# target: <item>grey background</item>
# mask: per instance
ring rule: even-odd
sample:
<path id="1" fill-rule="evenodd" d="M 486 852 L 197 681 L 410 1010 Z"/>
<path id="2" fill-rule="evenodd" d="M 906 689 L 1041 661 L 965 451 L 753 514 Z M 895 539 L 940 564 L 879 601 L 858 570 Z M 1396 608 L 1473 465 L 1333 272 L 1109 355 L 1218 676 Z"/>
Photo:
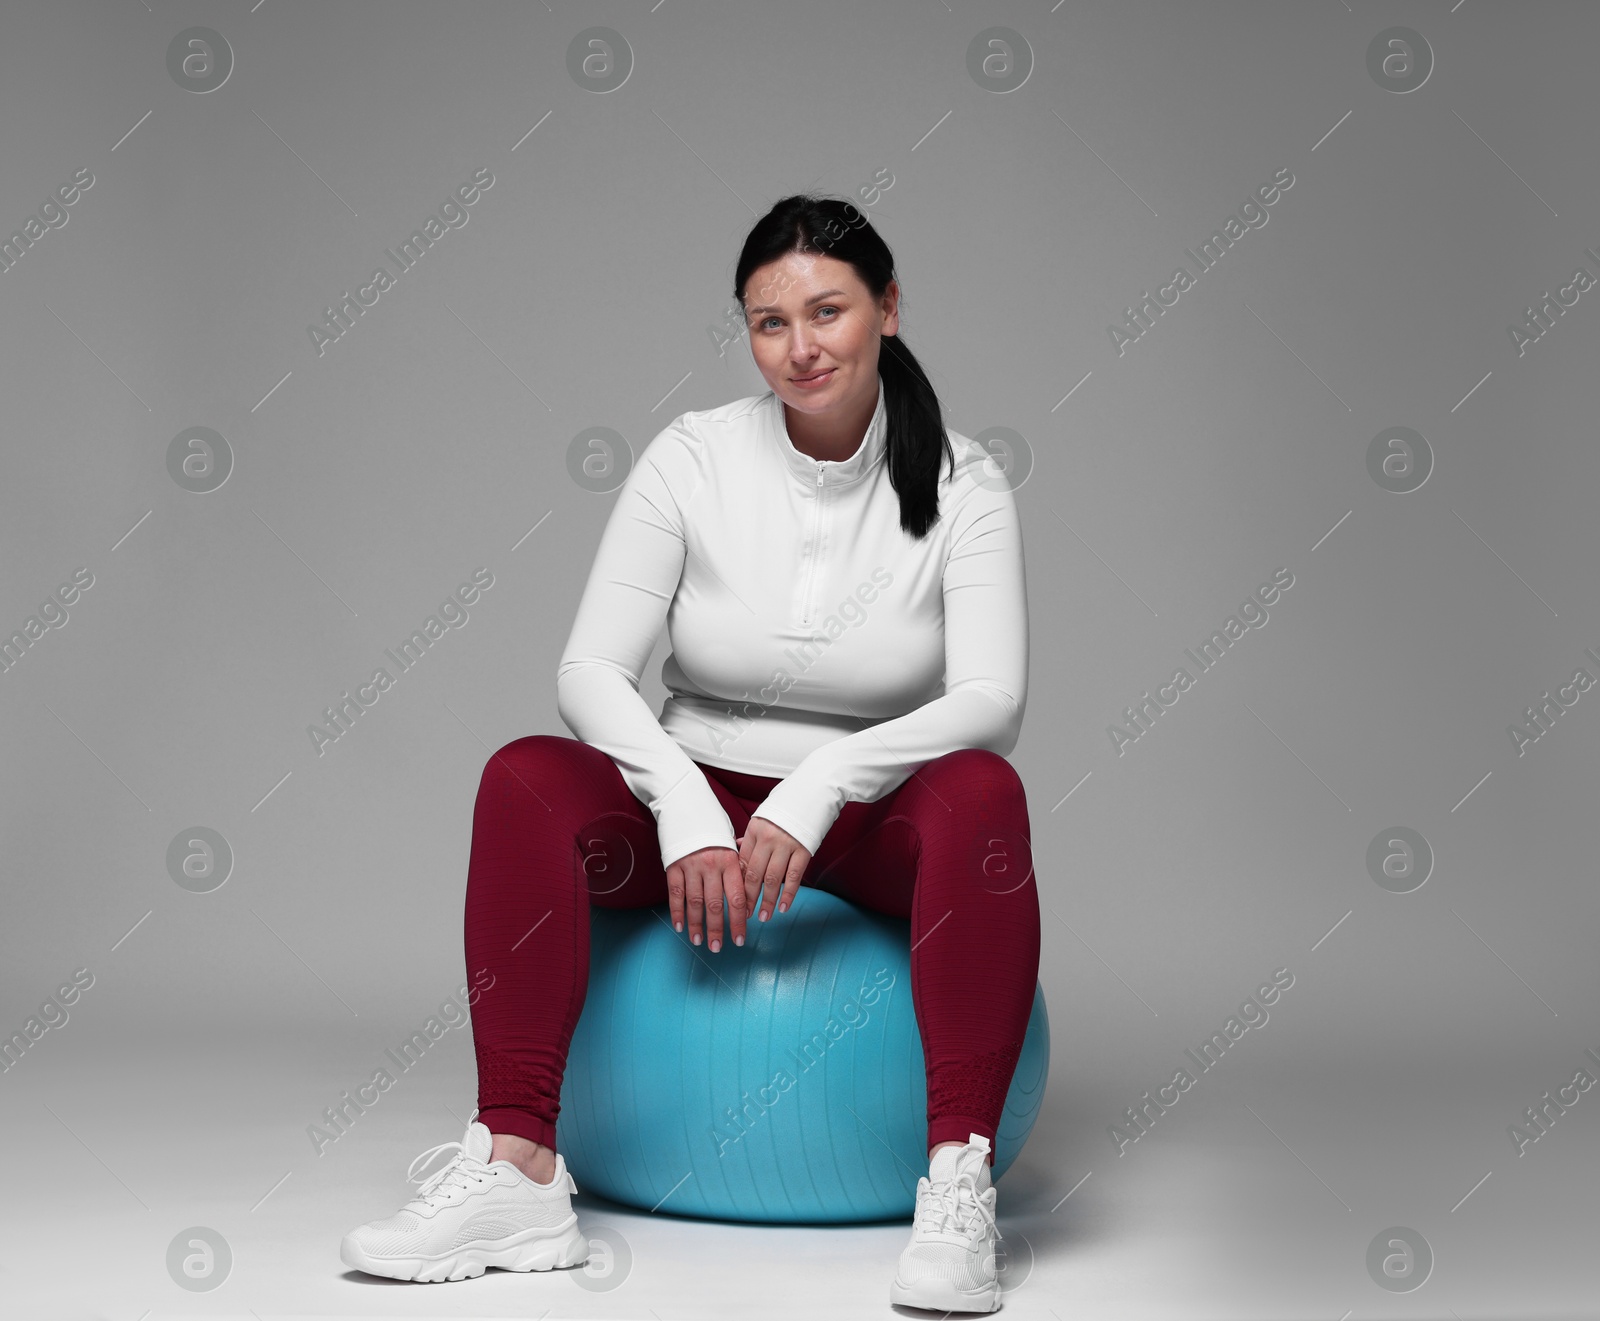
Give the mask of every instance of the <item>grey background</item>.
<path id="1" fill-rule="evenodd" d="M 1033 641 L 1028 719 L 1013 758 L 1029 793 L 1054 1054 L 1044 1114 L 999 1197 L 1012 1315 L 1403 1317 L 1593 1314 L 1594 1092 L 1519 1156 L 1507 1127 L 1596 1052 L 1595 692 L 1520 756 L 1507 728 L 1597 651 L 1594 398 L 1600 287 L 1519 357 L 1506 328 L 1600 249 L 1592 62 L 1600 15 L 1588 4 L 794 4 L 144 4 L 10 6 L 0 56 L 0 235 L 11 233 L 82 166 L 96 182 L 0 283 L 4 394 L 0 633 L 9 636 L 78 565 L 95 583 L 0 682 L 6 919 L 0 926 L 0 1028 L 9 1035 L 80 966 L 95 983 L 0 1081 L 0 1153 L 10 1174 L 0 1288 L 41 1315 L 594 1315 L 882 1314 L 903 1226 L 816 1230 L 708 1226 L 577 1201 L 631 1244 L 632 1264 L 611 1289 L 495 1272 L 445 1295 L 345 1273 L 337 1238 L 403 1201 L 406 1160 L 459 1134 L 476 1095 L 469 1029 L 453 1029 L 334 1147 L 314 1155 L 305 1130 L 464 982 L 460 913 L 477 776 L 496 746 L 561 725 L 553 674 L 611 500 L 572 481 L 568 448 L 585 427 L 614 427 L 636 455 L 674 416 L 764 390 L 744 342 L 716 347 L 742 237 L 776 197 L 805 188 L 856 198 L 894 250 L 904 288 L 902 335 L 927 366 L 957 432 L 1016 431 Z M 480 565 L 495 584 L 441 643 L 319 758 L 305 729 Z M 1277 1007 L 1121 1156 L 1108 1128 L 1280 966 L 1296 977 Z M 1106 731 L 1281 566 L 1295 584 L 1238 646 L 1121 756 Z M 306 331 L 483 165 L 496 180 L 453 230 L 320 357 Z M 1120 357 L 1106 331 L 1283 166 L 1296 181 L 1253 230 Z M 1388 1293 L 1366 1271 L 1368 1243 L 1391 1225 L 1421 1233 L 1436 1259 L 1421 1289 Z M 229 1242 L 232 1273 L 214 1293 L 180 1290 L 164 1265 L 174 1235 L 201 1224 Z M 197 95 L 167 73 L 168 45 L 195 23 L 222 33 L 236 63 L 222 87 Z M 196 895 L 168 875 L 168 843 L 194 825 L 218 831 L 235 853 L 227 883 Z M 168 476 L 168 445 L 193 425 L 225 435 L 235 466 L 220 489 L 198 495 Z M 1395 24 L 1423 34 L 1435 64 L 1426 84 L 1400 95 L 1368 74 L 1368 43 Z M 1435 468 L 1417 491 L 1386 491 L 1367 472 L 1372 438 L 1403 425 L 1428 439 Z M 1368 874 L 1368 844 L 1397 825 L 1419 832 L 1435 853 L 1427 883 L 1395 895 Z M 592 24 L 622 33 L 636 62 L 624 86 L 601 94 L 568 73 L 568 45 Z M 968 74 L 968 46 L 994 24 L 1019 33 L 1035 64 L 1009 93 Z M 659 646 L 643 692 L 659 711 Z"/>

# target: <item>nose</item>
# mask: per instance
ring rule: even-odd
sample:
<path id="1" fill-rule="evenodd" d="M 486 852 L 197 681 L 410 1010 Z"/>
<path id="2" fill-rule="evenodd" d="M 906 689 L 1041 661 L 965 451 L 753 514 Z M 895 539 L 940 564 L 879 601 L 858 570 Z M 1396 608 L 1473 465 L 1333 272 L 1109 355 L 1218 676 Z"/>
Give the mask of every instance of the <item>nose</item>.
<path id="1" fill-rule="evenodd" d="M 791 331 L 789 354 L 792 367 L 798 372 L 803 372 L 806 364 L 814 359 L 813 338 L 808 328 L 800 326 Z"/>

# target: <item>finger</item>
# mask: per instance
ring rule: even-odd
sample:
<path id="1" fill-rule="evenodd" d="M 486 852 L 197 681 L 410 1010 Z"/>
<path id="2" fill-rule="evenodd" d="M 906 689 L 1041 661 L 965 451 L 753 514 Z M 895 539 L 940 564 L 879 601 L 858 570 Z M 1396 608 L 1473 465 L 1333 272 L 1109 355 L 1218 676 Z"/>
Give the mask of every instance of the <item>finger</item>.
<path id="1" fill-rule="evenodd" d="M 756 912 L 762 890 L 762 878 L 752 865 L 752 857 L 755 846 L 747 835 L 739 837 L 739 867 L 745 899 L 745 911 L 747 914 Z"/>
<path id="2" fill-rule="evenodd" d="M 786 873 L 782 888 L 782 896 L 779 901 L 779 912 L 786 912 L 791 904 L 799 887 L 809 859 L 803 850 L 796 848 L 787 861 Z"/>
<path id="3" fill-rule="evenodd" d="M 745 908 L 746 914 L 752 915 L 757 912 L 763 887 L 761 878 L 746 869 L 742 877 L 745 896 Z"/>
<path id="4" fill-rule="evenodd" d="M 725 901 L 721 868 L 709 866 L 705 868 L 703 889 L 707 923 L 707 947 L 712 952 L 718 952 L 721 947 L 723 931 L 723 916 Z"/>
<path id="5" fill-rule="evenodd" d="M 684 870 L 680 862 L 674 862 L 668 868 L 666 874 L 669 896 L 669 903 L 674 930 L 681 933 L 684 929 L 685 905 L 685 889 Z"/>
<path id="6" fill-rule="evenodd" d="M 781 913 L 785 910 L 784 883 L 789 870 L 793 846 L 787 840 L 777 840 L 766 864 L 764 886 L 769 917 L 773 909 Z"/>
<path id="7" fill-rule="evenodd" d="M 750 839 L 750 833 L 739 836 L 739 873 L 744 879 L 744 891 L 749 899 L 754 900 L 755 895 L 762 893 L 762 880 L 750 863 L 755 856 L 755 840 Z M 750 894 L 753 883 L 756 894 Z"/>
<path id="8" fill-rule="evenodd" d="M 781 872 L 774 873 L 775 843 L 768 843 L 758 847 L 752 858 L 749 873 L 755 880 L 755 890 L 761 895 L 759 920 L 764 921 L 769 919 L 777 902 L 781 880 Z"/>
<path id="9" fill-rule="evenodd" d="M 703 911 L 703 884 L 698 863 L 692 862 L 686 867 L 687 921 L 692 945 L 700 945 L 702 937 Z"/>
<path id="10" fill-rule="evenodd" d="M 748 876 L 745 843 L 746 836 L 742 835 L 736 837 L 735 845 L 736 857 L 736 868 L 748 894 Z"/>
<path id="11" fill-rule="evenodd" d="M 745 880 L 736 861 L 727 864 L 723 872 L 724 887 L 727 897 L 729 925 L 735 944 L 741 946 L 745 944 L 748 904 Z"/>

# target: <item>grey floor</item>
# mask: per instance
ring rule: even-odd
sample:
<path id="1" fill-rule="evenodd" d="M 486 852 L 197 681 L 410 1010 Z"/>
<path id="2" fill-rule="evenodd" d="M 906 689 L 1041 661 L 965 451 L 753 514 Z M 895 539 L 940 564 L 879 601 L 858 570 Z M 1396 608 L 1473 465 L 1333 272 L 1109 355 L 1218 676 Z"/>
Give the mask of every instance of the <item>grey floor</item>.
<path id="1" fill-rule="evenodd" d="M 336 1255 L 340 1236 L 356 1223 L 392 1212 L 406 1196 L 405 1166 L 426 1147 L 457 1138 L 473 1103 L 471 1038 L 453 1030 L 320 1157 L 306 1136 L 334 1077 L 358 1081 L 372 1038 L 288 1028 L 229 1041 L 222 1033 L 148 1031 L 138 1038 L 97 1038 L 90 1022 L 46 1036 L 0 1083 L 0 1128 L 8 1187 L 0 1314 L 155 1321 L 163 1317 L 560 1317 L 933 1316 L 888 1305 L 887 1286 L 908 1227 L 774 1228 L 687 1221 L 578 1196 L 581 1224 L 616 1249 L 607 1276 L 502 1274 L 435 1286 L 381 1281 L 345 1270 Z M 1600 1310 L 1593 1271 L 1599 1095 L 1583 1097 L 1519 1158 L 1503 1132 L 1534 1076 L 1557 1082 L 1547 1051 L 1528 1059 L 1509 1051 L 1439 1067 L 1406 1060 L 1295 1058 L 1261 1040 L 1255 1057 L 1227 1057 L 1119 1157 L 1106 1127 L 1127 1102 L 1128 1077 L 1094 1077 L 1073 1065 L 1071 1029 L 1059 1012 L 1046 1108 L 1032 1140 L 998 1187 L 1007 1286 L 1003 1313 L 1012 1317 L 1515 1318 L 1595 1316 Z M 1367 1244 L 1394 1224 L 1417 1230 L 1435 1255 L 1429 1280 L 1405 1294 L 1380 1289 L 1366 1271 Z M 167 1270 L 168 1244 L 195 1225 L 217 1232 L 233 1256 L 223 1284 L 201 1293 L 180 1288 Z"/>

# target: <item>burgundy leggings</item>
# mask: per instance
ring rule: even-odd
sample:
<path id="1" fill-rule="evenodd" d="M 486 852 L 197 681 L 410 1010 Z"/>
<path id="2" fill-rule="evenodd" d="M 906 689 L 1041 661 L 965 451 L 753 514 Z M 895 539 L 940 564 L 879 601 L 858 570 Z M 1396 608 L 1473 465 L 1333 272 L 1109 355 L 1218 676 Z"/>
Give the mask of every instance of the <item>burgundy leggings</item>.
<path id="1" fill-rule="evenodd" d="M 912 996 L 926 1064 L 928 1147 L 982 1133 L 993 1143 L 1033 1002 L 1040 951 L 1039 913 L 1024 789 L 1009 761 L 985 749 L 962 749 L 933 760 L 879 801 L 845 803 L 801 881 L 877 912 L 910 918 Z M 561 1083 L 570 1041 L 585 1001 L 589 970 L 588 903 L 626 909 L 667 903 L 667 885 L 653 815 L 633 794 L 608 754 L 572 738 L 536 734 L 513 741 L 488 759 L 476 798 L 465 904 L 465 952 L 469 978 L 493 973 L 492 993 L 479 996 L 471 1011 L 478 1075 L 479 1120 L 494 1132 L 521 1136 L 554 1149 Z M 777 780 L 698 763 L 738 835 Z M 606 858 L 632 858 L 626 875 L 607 874 Z M 725 912 L 723 953 L 734 948 Z M 790 920 L 775 908 L 768 922 Z"/>

